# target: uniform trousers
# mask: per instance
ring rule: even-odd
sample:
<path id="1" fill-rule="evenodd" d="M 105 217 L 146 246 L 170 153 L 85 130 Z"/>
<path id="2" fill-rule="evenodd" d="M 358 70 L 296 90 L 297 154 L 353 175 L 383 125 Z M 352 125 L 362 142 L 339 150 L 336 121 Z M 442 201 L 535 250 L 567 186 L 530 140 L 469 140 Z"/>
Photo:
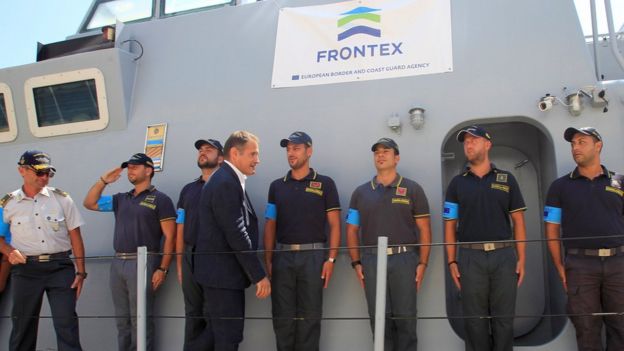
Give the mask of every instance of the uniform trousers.
<path id="1" fill-rule="evenodd" d="M 34 351 L 36 347 L 39 317 L 44 291 L 47 295 L 57 339 L 58 351 L 77 350 L 82 350 L 79 339 L 79 321 L 75 311 L 76 303 L 76 290 L 70 288 L 75 278 L 75 270 L 73 262 L 68 258 L 66 259 L 55 259 L 48 262 L 30 262 L 13 266 L 11 271 L 13 304 L 12 311 L 13 329 L 10 336 L 9 349 L 13 351 Z"/>
<path id="2" fill-rule="evenodd" d="M 116 319 L 116 323 L 118 334 L 118 351 L 136 351 L 137 335 L 137 259 L 126 259 L 114 258 L 111 264 L 110 275 L 110 286 Z M 148 351 L 154 350 L 154 322 L 153 318 L 154 300 L 154 290 L 152 289 L 151 278 L 153 273 L 160 264 L 160 257 L 155 255 L 148 255 L 147 260 L 146 312 L 147 316 L 146 337 L 146 345 Z"/>
<path id="3" fill-rule="evenodd" d="M 185 251 L 182 260 L 182 289 L 184 297 L 185 311 L 184 351 L 203 350 L 212 350 L 213 345 L 212 334 L 207 326 L 207 322 L 203 315 L 203 300 L 204 302 L 203 290 L 200 284 L 196 282 L 192 274 L 193 270 L 193 258 L 194 246 L 185 244 Z"/>
<path id="4" fill-rule="evenodd" d="M 419 257 L 415 250 L 388 256 L 387 271 L 386 314 L 384 346 L 385 351 L 417 351 L 417 292 L 415 278 Z M 375 303 L 377 274 L 377 254 L 364 253 L 361 259 L 364 278 L 365 292 L 372 329 L 374 333 Z"/>
<path id="5" fill-rule="evenodd" d="M 565 261 L 565 266 L 568 290 L 567 312 L 571 314 L 570 318 L 576 330 L 577 345 L 579 351 L 598 351 L 604 349 L 601 334 L 603 322 L 606 330 L 606 347 L 607 351 L 624 350 L 624 316 L 620 315 L 606 316 L 588 316 L 583 314 L 597 313 L 624 312 L 624 256 L 596 257 L 567 254 Z"/>
<path id="6" fill-rule="evenodd" d="M 458 263 L 461 276 L 461 296 L 463 315 L 467 317 L 475 316 L 477 318 L 468 318 L 464 320 L 466 332 L 465 343 L 466 351 L 511 351 L 513 347 L 513 316 L 515 312 L 515 307 L 518 277 L 515 271 L 517 260 L 514 247 L 510 247 L 489 251 L 461 248 Z M 483 316 L 495 316 L 491 319 L 479 318 Z"/>
<path id="7" fill-rule="evenodd" d="M 245 312 L 245 298 L 243 289 L 228 289 L 216 288 L 202 285 L 204 296 L 204 316 L 206 319 L 208 331 L 212 334 L 212 340 L 214 340 L 214 348 L 209 348 L 218 351 L 236 351 L 243 339 L 244 320 Z"/>
<path id="8" fill-rule="evenodd" d="M 321 250 L 296 251 L 274 252 L 272 264 L 272 298 L 273 326 L 276 336 L 277 351 L 318 351 L 321 329 L 322 303 L 324 281 L 321 276 L 326 253 Z"/>

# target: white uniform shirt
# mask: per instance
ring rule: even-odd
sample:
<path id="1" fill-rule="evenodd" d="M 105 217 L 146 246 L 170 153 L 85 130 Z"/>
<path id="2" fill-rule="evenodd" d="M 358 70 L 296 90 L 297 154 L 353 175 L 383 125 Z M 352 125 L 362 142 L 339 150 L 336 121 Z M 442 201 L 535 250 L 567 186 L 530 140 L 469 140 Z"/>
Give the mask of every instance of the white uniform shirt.
<path id="1" fill-rule="evenodd" d="M 82 217 L 73 201 L 69 195 L 65 196 L 54 192 L 53 188 L 45 187 L 32 198 L 27 197 L 21 188 L 11 193 L 12 197 L 3 208 L 2 217 L 3 222 L 9 224 L 11 235 L 11 245 L 23 254 L 28 256 L 46 254 L 52 254 L 71 250 L 71 243 L 68 231 L 84 225 Z"/>

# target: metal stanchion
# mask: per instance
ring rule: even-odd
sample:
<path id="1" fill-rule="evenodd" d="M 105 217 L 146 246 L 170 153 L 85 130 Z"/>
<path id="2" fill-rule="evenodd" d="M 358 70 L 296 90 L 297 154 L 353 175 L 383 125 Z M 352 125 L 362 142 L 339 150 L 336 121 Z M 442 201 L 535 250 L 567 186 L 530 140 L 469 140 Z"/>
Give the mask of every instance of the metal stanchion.
<path id="1" fill-rule="evenodd" d="M 377 269 L 376 298 L 375 319 L 374 342 L 374 351 L 384 351 L 384 338 L 386 309 L 387 265 L 388 254 L 387 256 L 388 238 L 384 236 L 378 237 L 377 262 Z"/>
<path id="2" fill-rule="evenodd" d="M 146 297 L 147 289 L 146 291 L 147 277 L 147 248 L 144 246 L 138 247 L 137 254 L 137 351 L 146 351 L 146 326 L 147 322 L 146 309 Z"/>

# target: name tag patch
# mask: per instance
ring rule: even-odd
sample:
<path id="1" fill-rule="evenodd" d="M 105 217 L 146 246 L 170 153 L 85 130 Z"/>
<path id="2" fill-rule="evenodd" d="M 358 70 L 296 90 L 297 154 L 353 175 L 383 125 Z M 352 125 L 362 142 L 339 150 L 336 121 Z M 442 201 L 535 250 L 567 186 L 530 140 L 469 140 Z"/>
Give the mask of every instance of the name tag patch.
<path id="1" fill-rule="evenodd" d="M 152 203 L 149 203 L 145 201 L 141 201 L 143 202 L 140 202 L 140 205 L 151 209 L 154 210 L 156 209 L 156 205 Z"/>
<path id="2" fill-rule="evenodd" d="M 310 187 L 307 187 L 305 190 L 306 192 L 313 193 L 320 196 L 323 196 L 323 192 L 322 190 Z"/>
<path id="3" fill-rule="evenodd" d="M 491 186 L 492 189 L 500 190 L 505 192 L 509 193 L 509 186 L 500 184 L 492 183 Z M 497 177 L 498 179 L 498 174 Z M 506 178 L 506 175 L 505 176 Z"/>
<path id="4" fill-rule="evenodd" d="M 624 191 L 620 189 L 610 186 L 606 186 L 605 189 L 606 191 L 614 193 L 620 196 L 620 197 L 624 196 Z"/>
<path id="5" fill-rule="evenodd" d="M 392 203 L 395 204 L 395 203 L 400 204 L 410 205 L 410 200 L 406 198 L 392 198 Z"/>

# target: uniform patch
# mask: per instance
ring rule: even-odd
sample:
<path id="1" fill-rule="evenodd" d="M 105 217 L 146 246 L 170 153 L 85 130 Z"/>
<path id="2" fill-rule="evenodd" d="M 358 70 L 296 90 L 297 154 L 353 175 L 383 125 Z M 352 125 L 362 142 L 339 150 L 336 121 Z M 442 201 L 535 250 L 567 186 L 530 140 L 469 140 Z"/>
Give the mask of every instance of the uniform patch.
<path id="1" fill-rule="evenodd" d="M 7 194 L 3 197 L 0 200 L 0 207 L 5 207 L 8 202 L 13 198 L 13 196 L 10 192 L 9 194 Z"/>
<path id="2" fill-rule="evenodd" d="M 500 184 L 492 183 L 491 186 L 492 189 L 500 190 L 505 192 L 509 193 L 509 186 Z"/>
<path id="3" fill-rule="evenodd" d="M 322 187 L 322 183 L 320 182 L 315 181 L 311 181 L 309 185 L 310 188 L 315 189 L 321 189 Z"/>
<path id="4" fill-rule="evenodd" d="M 502 183 L 507 183 L 508 175 L 503 173 L 500 173 L 496 175 L 496 181 Z"/>
<path id="5" fill-rule="evenodd" d="M 392 203 L 394 204 L 396 203 L 401 204 L 410 205 L 410 199 L 404 198 L 392 198 Z"/>
<path id="6" fill-rule="evenodd" d="M 154 195 L 148 195 L 144 198 L 143 202 L 149 203 L 153 203 L 152 204 L 156 201 L 156 196 Z"/>
<path id="7" fill-rule="evenodd" d="M 615 193 L 616 194 L 622 197 L 623 195 L 624 197 L 624 190 L 619 189 L 611 186 L 606 186 L 605 189 L 606 191 Z"/>
<path id="8" fill-rule="evenodd" d="M 149 203 L 145 201 L 141 201 L 143 202 L 140 202 L 140 205 L 151 209 L 154 210 L 156 209 L 156 205 L 152 203 Z"/>
<path id="9" fill-rule="evenodd" d="M 308 187 L 304 190 L 307 192 L 316 194 L 320 196 L 323 196 L 323 192 L 322 190 L 309 187 Z"/>
<path id="10" fill-rule="evenodd" d="M 407 194 L 407 188 L 403 187 L 397 187 L 396 191 L 396 195 L 399 196 L 406 196 Z"/>
<path id="11" fill-rule="evenodd" d="M 68 197 L 69 195 L 68 193 L 58 188 L 50 187 L 48 188 L 53 191 L 55 193 L 60 195 L 64 197 Z"/>

